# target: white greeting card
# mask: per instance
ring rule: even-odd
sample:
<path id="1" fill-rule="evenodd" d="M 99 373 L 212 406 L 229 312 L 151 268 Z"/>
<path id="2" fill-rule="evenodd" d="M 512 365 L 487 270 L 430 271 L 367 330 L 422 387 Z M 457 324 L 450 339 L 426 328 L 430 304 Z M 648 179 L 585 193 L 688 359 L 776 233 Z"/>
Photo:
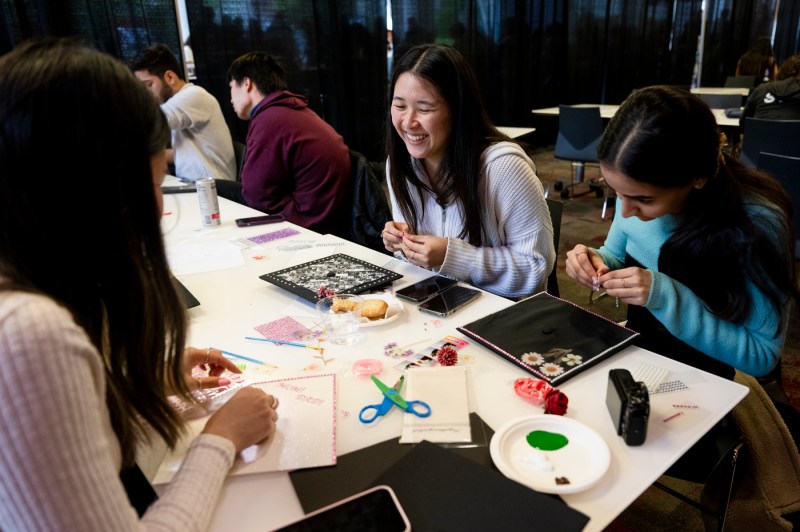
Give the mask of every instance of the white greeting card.
<path id="1" fill-rule="evenodd" d="M 266 442 L 249 447 L 240 452 L 230 472 L 236 475 L 297 469 L 331 465 L 336 463 L 335 421 L 336 417 L 336 397 L 335 374 L 314 374 L 248 383 L 246 384 L 260 388 L 279 399 L 277 430 Z M 189 431 L 172 452 L 167 453 L 152 482 L 158 484 L 169 482 L 179 469 L 188 448 L 193 438 L 201 432 L 211 414 L 233 395 L 235 389 L 228 393 L 224 393 L 214 398 L 207 414 L 189 421 Z"/>

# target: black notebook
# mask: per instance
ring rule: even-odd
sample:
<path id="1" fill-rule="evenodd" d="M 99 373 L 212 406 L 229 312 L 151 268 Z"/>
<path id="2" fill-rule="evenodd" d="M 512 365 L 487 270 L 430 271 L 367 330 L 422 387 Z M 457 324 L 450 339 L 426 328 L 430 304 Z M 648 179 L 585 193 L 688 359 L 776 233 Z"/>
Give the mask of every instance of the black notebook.
<path id="1" fill-rule="evenodd" d="M 314 304 L 320 297 L 321 289 L 326 289 L 338 294 L 359 294 L 385 286 L 402 277 L 402 275 L 392 271 L 344 254 L 336 254 L 331 256 L 308 262 L 295 266 L 259 276 L 263 280 L 272 283 L 301 297 Z"/>
<path id="2" fill-rule="evenodd" d="M 544 291 L 509 307 L 456 329 L 538 378 L 556 386 L 627 346 L 639 334 L 610 320 L 572 303 L 553 296 Z"/>

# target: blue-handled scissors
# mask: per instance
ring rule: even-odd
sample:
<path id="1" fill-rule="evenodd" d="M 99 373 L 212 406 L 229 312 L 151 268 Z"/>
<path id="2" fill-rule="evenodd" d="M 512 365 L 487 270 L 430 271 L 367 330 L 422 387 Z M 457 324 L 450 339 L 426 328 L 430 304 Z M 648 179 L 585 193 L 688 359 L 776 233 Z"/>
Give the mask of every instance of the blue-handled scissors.
<path id="1" fill-rule="evenodd" d="M 401 376 L 394 386 L 390 388 L 373 375 L 370 377 L 385 397 L 380 404 L 368 405 L 362 408 L 359 414 L 359 420 L 364 423 L 372 423 L 377 418 L 386 414 L 394 405 L 407 412 L 422 418 L 428 417 L 432 411 L 426 402 L 416 400 L 412 401 L 407 401 L 402 398 L 399 393 L 404 381 L 404 376 Z M 374 411 L 371 416 L 367 414 Z"/>

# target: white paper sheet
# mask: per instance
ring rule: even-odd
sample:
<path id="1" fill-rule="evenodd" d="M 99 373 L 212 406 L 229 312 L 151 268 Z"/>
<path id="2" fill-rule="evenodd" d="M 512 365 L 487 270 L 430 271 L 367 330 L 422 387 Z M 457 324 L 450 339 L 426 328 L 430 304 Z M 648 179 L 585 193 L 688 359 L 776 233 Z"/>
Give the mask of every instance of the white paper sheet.
<path id="1" fill-rule="evenodd" d="M 332 465 L 336 464 L 335 428 L 336 400 L 335 374 L 314 374 L 251 383 L 279 399 L 277 430 L 265 443 L 252 446 L 242 451 L 234 463 L 230 473 L 236 475 Z M 167 454 L 153 480 L 153 484 L 168 483 L 179 469 L 192 438 L 200 433 L 211 413 L 189 422 L 189 434 L 181 440 L 173 451 Z M 217 408 L 234 394 L 224 394 Z"/>
<path id="2" fill-rule="evenodd" d="M 409 413 L 404 415 L 400 443 L 417 443 L 423 440 L 442 443 L 447 442 L 468 442 L 472 440 L 470 425 L 466 377 L 466 367 L 462 366 L 440 367 L 415 367 L 406 372 L 405 387 L 400 394 L 407 400 L 419 400 L 428 403 L 431 409 L 431 415 L 426 418 L 421 418 Z"/>

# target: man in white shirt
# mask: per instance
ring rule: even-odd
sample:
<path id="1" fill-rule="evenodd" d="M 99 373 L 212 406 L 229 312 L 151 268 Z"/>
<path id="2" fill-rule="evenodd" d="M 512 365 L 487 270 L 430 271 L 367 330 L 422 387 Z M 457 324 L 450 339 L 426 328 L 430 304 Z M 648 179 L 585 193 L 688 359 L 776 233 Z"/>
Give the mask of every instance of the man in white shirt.
<path id="1" fill-rule="evenodd" d="M 174 164 L 176 177 L 194 180 L 204 177 L 229 180 L 236 180 L 236 167 L 232 138 L 218 101 L 203 88 L 186 81 L 179 63 L 168 47 L 162 44 L 157 44 L 142 52 L 132 61 L 130 66 L 136 76 L 158 100 L 172 130 L 172 149 L 167 151 L 168 163 Z"/>

